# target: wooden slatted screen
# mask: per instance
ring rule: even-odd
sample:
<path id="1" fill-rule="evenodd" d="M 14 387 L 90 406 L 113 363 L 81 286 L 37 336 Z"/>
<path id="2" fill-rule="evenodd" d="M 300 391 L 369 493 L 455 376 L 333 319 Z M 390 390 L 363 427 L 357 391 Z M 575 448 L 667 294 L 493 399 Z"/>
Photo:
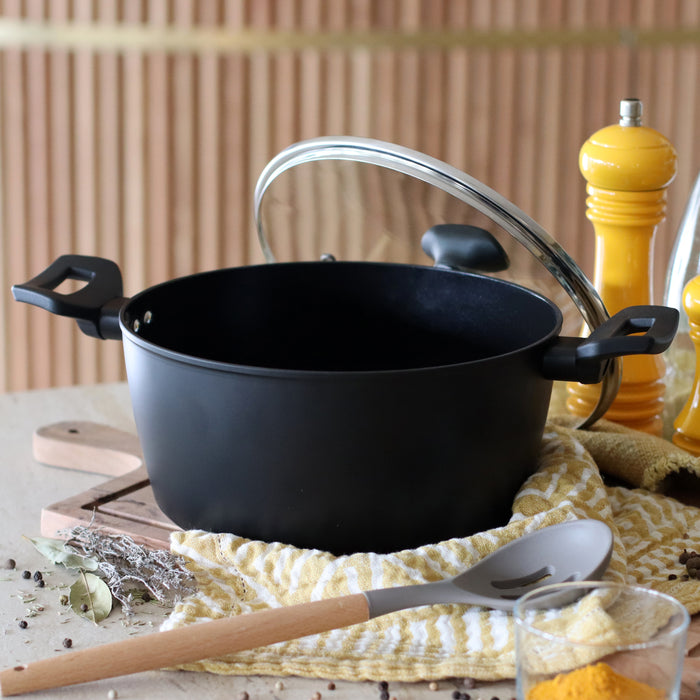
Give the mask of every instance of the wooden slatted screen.
<path id="1" fill-rule="evenodd" d="M 70 322 L 11 301 L 10 285 L 27 280 L 62 253 L 98 254 L 115 260 L 123 270 L 126 293 L 194 271 L 263 261 L 252 226 L 252 189 L 263 166 L 274 154 L 296 140 L 331 134 L 371 136 L 418 149 L 462 169 L 511 199 L 554 235 L 590 275 L 594 240 L 584 213 L 584 183 L 576 165 L 580 146 L 593 131 L 615 121 L 619 99 L 635 95 L 645 102 L 645 123 L 667 135 L 680 151 L 679 173 L 669 193 L 668 217 L 656 239 L 655 278 L 658 298 L 676 226 L 700 165 L 700 2 L 691 0 L 198 0 L 0 0 L 0 354 L 0 391 L 123 379 L 121 344 L 84 338 Z"/>

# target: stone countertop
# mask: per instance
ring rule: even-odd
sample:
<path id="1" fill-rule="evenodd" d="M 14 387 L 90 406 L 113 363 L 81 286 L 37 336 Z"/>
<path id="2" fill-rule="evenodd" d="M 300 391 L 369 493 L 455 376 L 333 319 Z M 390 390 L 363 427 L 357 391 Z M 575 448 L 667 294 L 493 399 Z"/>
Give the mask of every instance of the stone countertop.
<path id="1" fill-rule="evenodd" d="M 98 625 L 83 619 L 59 601 L 75 577 L 69 572 L 48 562 L 24 537 L 40 536 L 40 517 L 42 508 L 105 482 L 106 476 L 41 465 L 32 456 L 32 434 L 39 427 L 64 420 L 85 420 L 135 432 L 127 385 L 115 384 L 62 388 L 0 395 L 0 422 L 3 448 L 0 454 L 0 519 L 3 531 L 0 540 L 0 567 L 10 558 L 16 561 L 16 569 L 0 569 L 0 655 L 5 668 L 143 634 L 156 633 L 168 610 L 156 603 L 141 605 L 133 616 L 128 619 L 117 605 L 108 618 Z M 211 674 L 174 671 L 155 671 L 31 694 L 31 698 L 105 698 L 109 697 L 163 699 L 206 697 L 212 699 L 263 698 L 283 700 L 308 700 L 321 697 L 325 700 L 380 700 L 380 689 L 375 682 L 348 682 L 320 679 L 222 676 Z M 479 684 L 475 689 L 466 689 L 461 679 L 449 679 L 436 683 L 390 683 L 389 696 L 398 700 L 448 700 L 456 690 L 469 693 L 472 699 L 490 700 L 495 697 L 506 700 L 515 696 L 514 683 Z M 21 573 L 41 571 L 46 585 L 40 589 L 33 578 L 24 579 Z M 71 648 L 64 647 L 64 639 L 71 639 Z M 26 620 L 26 629 L 18 624 Z"/>

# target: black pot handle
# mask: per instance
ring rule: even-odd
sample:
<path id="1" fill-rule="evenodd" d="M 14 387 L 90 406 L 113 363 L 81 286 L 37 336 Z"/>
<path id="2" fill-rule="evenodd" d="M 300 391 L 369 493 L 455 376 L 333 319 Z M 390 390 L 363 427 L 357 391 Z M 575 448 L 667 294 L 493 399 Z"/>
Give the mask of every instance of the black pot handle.
<path id="1" fill-rule="evenodd" d="M 571 381 L 587 384 L 598 383 L 606 373 L 610 358 L 628 355 L 649 354 L 659 354 L 670 346 L 678 327 L 679 313 L 676 309 L 663 306 L 643 305 L 625 308 L 599 326 L 586 338 L 559 337 L 545 352 L 542 366 L 544 376 L 549 379 Z"/>
<path id="2" fill-rule="evenodd" d="M 505 251 L 495 237 L 485 230 L 474 226 L 459 224 L 440 224 L 432 227 L 422 235 L 421 244 L 425 253 L 434 260 L 437 267 L 463 271 L 486 272 L 496 272 L 506 270 L 509 265 L 509 259 Z"/>
<path id="3" fill-rule="evenodd" d="M 15 300 L 37 306 L 57 315 L 75 318 L 81 330 L 87 335 L 100 338 L 120 339 L 119 313 L 126 300 L 123 296 L 122 276 L 118 267 L 113 261 L 98 257 L 74 255 L 64 255 L 55 260 L 47 269 L 26 283 L 12 286 L 12 292 Z M 71 294 L 62 294 L 54 290 L 67 279 L 88 282 L 85 286 Z"/>

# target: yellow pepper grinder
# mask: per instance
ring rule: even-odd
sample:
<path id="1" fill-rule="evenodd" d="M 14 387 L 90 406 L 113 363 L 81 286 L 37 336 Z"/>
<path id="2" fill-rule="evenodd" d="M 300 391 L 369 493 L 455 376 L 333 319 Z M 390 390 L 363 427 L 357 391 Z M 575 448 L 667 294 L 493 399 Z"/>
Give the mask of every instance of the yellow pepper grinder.
<path id="1" fill-rule="evenodd" d="M 620 124 L 608 126 L 594 133 L 582 146 L 579 156 L 579 167 L 587 182 L 587 217 L 593 224 L 595 232 L 595 258 L 594 285 L 611 315 L 628 306 L 652 303 L 652 259 L 653 241 L 657 226 L 665 217 L 667 188 L 676 175 L 677 155 L 671 143 L 656 130 L 642 126 L 642 102 L 637 99 L 623 99 L 620 104 Z M 608 419 L 651 434 L 661 435 L 663 427 L 664 362 L 660 355 L 638 355 L 623 358 L 621 386 L 614 401 L 604 416 Z M 567 409 L 575 415 L 588 416 L 597 402 L 600 386 L 569 383 L 568 388 Z"/>
<path id="2" fill-rule="evenodd" d="M 693 383 L 688 400 L 674 422 L 674 433 L 672 437 L 673 442 L 680 447 L 696 455 L 700 455 L 700 275 L 689 281 L 684 289 L 682 301 L 689 320 L 689 332 L 690 338 L 695 348 L 696 360 L 696 369 Z"/>

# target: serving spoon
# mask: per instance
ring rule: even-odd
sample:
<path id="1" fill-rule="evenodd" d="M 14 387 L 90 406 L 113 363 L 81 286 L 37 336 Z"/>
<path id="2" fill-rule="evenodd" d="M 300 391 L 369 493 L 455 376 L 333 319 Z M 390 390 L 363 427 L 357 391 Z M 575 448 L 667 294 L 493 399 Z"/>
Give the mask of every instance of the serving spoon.
<path id="1" fill-rule="evenodd" d="M 541 585 L 567 581 L 594 580 L 603 576 L 612 555 L 613 537 L 608 525 L 598 520 L 577 520 L 550 526 L 523 536 L 503 546 L 458 576 L 434 582 L 374 590 L 211 621 L 68 653 L 64 655 L 16 666 L 0 673 L 0 688 L 3 697 L 185 664 L 344 627 L 404 609 L 435 604 L 467 604 L 510 611 L 518 597 Z"/>

